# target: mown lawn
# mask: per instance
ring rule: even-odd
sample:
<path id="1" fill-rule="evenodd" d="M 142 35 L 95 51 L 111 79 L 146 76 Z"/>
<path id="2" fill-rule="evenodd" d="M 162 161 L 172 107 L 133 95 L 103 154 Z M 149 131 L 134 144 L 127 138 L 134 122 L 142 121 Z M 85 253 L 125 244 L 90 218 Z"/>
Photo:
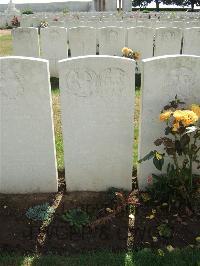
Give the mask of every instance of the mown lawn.
<path id="1" fill-rule="evenodd" d="M 54 122 L 55 132 L 56 153 L 57 160 L 58 170 L 61 171 L 64 169 L 64 156 L 63 141 L 61 123 L 61 119 L 60 100 L 60 94 L 58 82 L 56 79 L 51 79 L 52 93 L 53 111 Z"/>
<path id="2" fill-rule="evenodd" d="M 1 35 L 1 32 L 0 34 L 0 56 L 3 56 L 12 55 L 12 39 L 11 35 Z"/>
<path id="3" fill-rule="evenodd" d="M 70 256 L 69 255 L 63 256 L 56 255 L 38 256 L 31 255 L 19 256 L 15 254 L 13 255 L 0 254 L 0 265 L 3 266 L 102 266 L 155 266 L 200 266 L 200 253 L 198 249 L 188 249 L 177 250 L 172 252 L 151 251 L 147 249 L 142 250 L 137 252 L 128 252 L 114 253 L 106 251 L 101 251 L 94 253 L 90 253 L 78 255 Z"/>

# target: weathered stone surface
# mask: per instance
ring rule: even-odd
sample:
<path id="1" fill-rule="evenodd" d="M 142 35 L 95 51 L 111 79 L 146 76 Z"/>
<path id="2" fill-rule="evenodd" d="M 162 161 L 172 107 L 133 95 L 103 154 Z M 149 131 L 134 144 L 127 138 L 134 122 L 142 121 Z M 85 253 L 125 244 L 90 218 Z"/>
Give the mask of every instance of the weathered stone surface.
<path id="1" fill-rule="evenodd" d="M 185 29 L 183 35 L 184 33 L 183 40 L 183 54 L 198 55 L 199 57 L 200 53 L 200 27 L 195 27 L 197 28 L 189 28 Z"/>
<path id="2" fill-rule="evenodd" d="M 135 61 L 123 58 L 104 56 L 89 56 L 59 61 L 61 100 L 62 122 L 64 145 L 67 190 L 72 191 L 103 191 L 111 187 L 116 187 L 131 190 L 132 157 L 133 137 L 133 122 L 135 77 Z"/>
<path id="3" fill-rule="evenodd" d="M 99 42 L 99 54 L 102 55 L 113 55 L 121 56 L 122 54 L 122 49 L 125 45 L 125 38 L 126 34 L 125 28 L 119 27 L 115 27 L 109 26 L 111 27 L 104 27 L 100 29 L 99 30 L 98 34 Z"/>
<path id="4" fill-rule="evenodd" d="M 13 52 L 15 56 L 38 57 L 40 56 L 40 54 L 39 41 L 38 28 L 28 27 L 26 28 L 15 28 L 12 30 L 13 44 Z"/>
<path id="5" fill-rule="evenodd" d="M 148 58 L 153 56 L 153 43 L 155 31 L 153 28 L 141 27 L 133 27 L 127 29 L 127 46 L 133 50 L 134 51 L 139 51 L 141 54 L 141 58 L 143 59 Z"/>
<path id="6" fill-rule="evenodd" d="M 0 59 L 0 134 L 1 132 L 0 141 L 0 193 L 28 193 L 53 192 L 57 192 L 57 176 L 53 124 L 50 88 L 48 66 L 48 62 L 45 60 L 20 57 L 6 57 Z"/>
<path id="7" fill-rule="evenodd" d="M 96 39 L 96 29 L 91 27 L 77 27 L 69 29 L 69 42 L 70 46 L 71 54 L 72 57 L 88 55 L 96 55 L 96 44 L 97 46 Z"/>
<path id="8" fill-rule="evenodd" d="M 50 73 L 52 77 L 58 77 L 58 61 L 62 59 L 64 59 L 68 57 L 68 52 L 67 33 L 67 29 L 63 27 L 47 27 L 49 28 L 45 28 L 41 29 L 40 39 L 41 41 L 41 57 L 45 59 L 49 60 L 50 69 Z"/>
<path id="9" fill-rule="evenodd" d="M 181 50 L 182 32 L 182 30 L 178 28 L 158 28 L 157 30 L 156 28 L 155 41 L 155 47 L 154 56 L 170 55 L 175 54 L 180 54 Z"/>

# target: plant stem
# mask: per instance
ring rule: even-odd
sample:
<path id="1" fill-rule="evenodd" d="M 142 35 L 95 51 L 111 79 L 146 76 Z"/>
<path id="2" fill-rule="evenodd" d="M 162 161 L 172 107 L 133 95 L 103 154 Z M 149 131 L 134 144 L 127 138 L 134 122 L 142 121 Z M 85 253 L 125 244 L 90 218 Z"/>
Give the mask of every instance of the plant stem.
<path id="1" fill-rule="evenodd" d="M 177 154 L 175 150 L 175 153 L 173 155 L 174 164 L 175 164 L 178 175 L 179 173 L 179 166 L 177 158 Z M 174 134 L 175 142 L 177 139 L 176 134 L 175 136 Z"/>
<path id="2" fill-rule="evenodd" d="M 176 168 L 177 172 L 179 172 L 179 167 L 177 157 L 175 153 L 173 156 L 173 157 Z"/>
<path id="3" fill-rule="evenodd" d="M 192 170 L 193 160 L 193 156 L 191 155 L 189 156 L 190 162 L 190 168 L 189 166 L 190 174 L 190 185 L 192 191 L 193 185 L 193 181 Z"/>
<path id="4" fill-rule="evenodd" d="M 200 151 L 200 147 L 196 150 L 195 154 L 196 154 Z"/>

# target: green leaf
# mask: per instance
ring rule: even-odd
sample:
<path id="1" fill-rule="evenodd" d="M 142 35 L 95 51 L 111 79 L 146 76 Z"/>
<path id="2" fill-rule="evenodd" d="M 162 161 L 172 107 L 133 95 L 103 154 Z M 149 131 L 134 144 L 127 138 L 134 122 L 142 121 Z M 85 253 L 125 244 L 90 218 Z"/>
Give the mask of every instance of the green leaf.
<path id="1" fill-rule="evenodd" d="M 190 141 L 190 137 L 186 134 L 185 134 L 181 137 L 180 142 L 182 150 L 186 145 L 188 145 Z"/>
<path id="2" fill-rule="evenodd" d="M 164 159 L 162 156 L 162 159 L 157 159 L 156 156 L 154 156 L 153 161 L 154 166 L 159 170 L 161 171 L 164 163 Z"/>
<path id="3" fill-rule="evenodd" d="M 168 163 L 167 168 L 167 173 L 169 173 L 171 167 L 170 163 Z"/>
<path id="4" fill-rule="evenodd" d="M 169 135 L 170 132 L 171 134 L 171 128 L 169 126 L 165 128 L 165 135 Z"/>
<path id="5" fill-rule="evenodd" d="M 172 231 L 170 227 L 166 224 L 161 224 L 161 225 L 157 227 L 158 231 L 160 236 L 167 238 L 170 238 L 172 234 Z"/>
<path id="6" fill-rule="evenodd" d="M 181 142 L 178 140 L 176 140 L 175 142 L 175 146 L 176 152 L 179 154 L 177 155 L 182 155 L 182 149 Z"/>
<path id="7" fill-rule="evenodd" d="M 138 161 L 138 163 L 140 163 L 144 161 L 148 160 L 154 157 L 155 151 L 152 151 L 148 153 L 148 154 Z"/>
<path id="8" fill-rule="evenodd" d="M 153 179 L 154 181 L 158 181 L 163 177 L 153 174 L 152 174 Z"/>

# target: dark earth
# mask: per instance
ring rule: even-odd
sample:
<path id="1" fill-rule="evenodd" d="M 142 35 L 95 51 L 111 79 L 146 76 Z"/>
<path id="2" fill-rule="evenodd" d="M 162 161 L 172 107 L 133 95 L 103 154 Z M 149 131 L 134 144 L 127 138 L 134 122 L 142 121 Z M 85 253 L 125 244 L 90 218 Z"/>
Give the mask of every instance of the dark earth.
<path id="1" fill-rule="evenodd" d="M 75 231 L 67 222 L 63 221 L 62 216 L 63 212 L 78 207 L 86 211 L 94 220 L 108 215 L 105 208 L 112 208 L 112 202 L 108 201 L 107 193 L 87 192 L 77 192 L 69 193 L 65 191 L 64 173 L 59 173 L 60 184 L 58 193 L 46 194 L 18 195 L 6 195 L 0 194 L 0 251 L 9 252 L 15 251 L 23 253 L 26 252 L 37 252 L 41 254 L 54 252 L 60 254 L 74 253 L 102 249 L 109 249 L 116 251 L 127 249 L 154 248 L 166 248 L 169 244 L 173 247 L 183 247 L 196 244 L 195 238 L 200 235 L 200 216 L 192 212 L 186 208 L 172 208 L 170 211 L 167 206 L 161 206 L 157 203 L 153 206 L 147 202 L 140 200 L 140 204 L 135 207 L 135 214 L 129 218 L 129 211 L 123 211 L 119 213 L 113 218 L 104 223 L 97 225 L 95 228 L 87 226 L 80 232 Z M 32 221 L 27 218 L 25 214 L 28 208 L 47 202 L 56 209 L 54 217 L 49 224 L 42 224 L 42 222 Z M 172 233 L 170 237 L 166 238 L 159 235 L 157 227 L 163 223 L 167 224 Z"/>

